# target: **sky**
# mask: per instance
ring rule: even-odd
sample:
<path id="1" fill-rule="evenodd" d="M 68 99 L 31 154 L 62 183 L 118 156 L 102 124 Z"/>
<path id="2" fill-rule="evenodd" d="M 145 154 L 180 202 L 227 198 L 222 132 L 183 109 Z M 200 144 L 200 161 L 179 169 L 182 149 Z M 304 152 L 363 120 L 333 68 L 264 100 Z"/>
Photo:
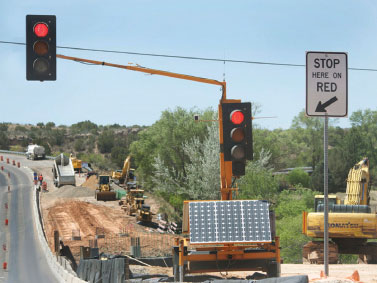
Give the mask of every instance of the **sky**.
<path id="1" fill-rule="evenodd" d="M 146 53 L 281 63 L 304 64 L 306 51 L 348 52 L 348 66 L 352 68 L 377 68 L 377 2 L 372 0 L 349 1 L 343 0 L 290 1 L 272 0 L 224 1 L 174 0 L 100 1 L 96 0 L 34 1 L 18 0 L 0 2 L 0 41 L 25 42 L 25 19 L 27 14 L 48 14 L 57 16 L 57 46 L 64 46 Z M 105 125 L 117 123 L 123 125 L 151 125 L 159 119 L 162 111 L 179 107 L 187 109 L 217 109 L 221 95 L 220 88 L 216 86 L 102 66 L 91 66 L 57 58 L 57 80 L 53 82 L 26 81 L 26 46 L 0 44 L 0 122 L 24 123 L 53 122 L 58 125 L 69 125 L 86 120 Z M 125 65 L 132 63 L 146 67 L 219 80 L 225 79 L 227 84 L 227 98 L 260 104 L 259 117 L 275 116 L 277 118 L 256 120 L 260 127 L 270 129 L 289 128 L 294 117 L 305 108 L 306 94 L 305 67 L 294 67 L 205 61 L 72 50 L 58 48 L 56 53 L 71 56 Z M 348 70 L 348 118 L 338 118 L 337 126 L 349 127 L 349 118 L 353 111 L 368 109 L 377 110 L 377 72 Z"/>

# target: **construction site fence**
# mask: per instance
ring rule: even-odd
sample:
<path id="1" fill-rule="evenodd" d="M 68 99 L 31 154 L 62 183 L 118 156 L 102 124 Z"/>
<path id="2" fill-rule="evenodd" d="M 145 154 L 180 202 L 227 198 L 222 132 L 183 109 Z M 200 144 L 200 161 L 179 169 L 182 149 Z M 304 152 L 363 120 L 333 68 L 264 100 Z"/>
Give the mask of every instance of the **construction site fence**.
<path id="1" fill-rule="evenodd" d="M 98 260 L 99 259 L 80 260 L 79 265 L 77 271 L 79 278 L 87 282 L 117 283 L 124 282 L 131 277 L 129 267 L 124 258 L 114 258 L 116 259 Z"/>
<path id="2" fill-rule="evenodd" d="M 149 233 L 130 231 L 127 233 L 121 233 L 118 235 L 114 236 L 114 234 L 109 235 L 105 234 L 103 238 L 102 237 L 94 240 L 89 240 L 89 247 L 94 248 L 98 247 L 100 253 L 127 255 L 131 255 L 137 257 L 147 257 L 172 256 L 172 249 L 176 235 L 170 234 L 162 234 L 153 232 Z M 139 250 L 138 254 L 134 253 Z M 139 239 L 136 241 L 132 240 L 134 239 Z"/>

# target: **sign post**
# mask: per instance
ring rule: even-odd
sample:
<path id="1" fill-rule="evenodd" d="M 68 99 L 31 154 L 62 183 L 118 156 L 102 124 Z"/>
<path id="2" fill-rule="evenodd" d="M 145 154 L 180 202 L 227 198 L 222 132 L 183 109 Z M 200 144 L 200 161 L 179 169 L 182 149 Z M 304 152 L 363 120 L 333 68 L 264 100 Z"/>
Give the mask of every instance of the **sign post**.
<path id="1" fill-rule="evenodd" d="M 306 52 L 306 112 L 307 116 L 318 117 L 324 117 L 324 267 L 326 276 L 329 276 L 328 259 L 328 241 L 329 243 L 328 224 L 328 117 L 346 117 L 348 112 L 348 60 L 347 53 L 339 52 Z"/>

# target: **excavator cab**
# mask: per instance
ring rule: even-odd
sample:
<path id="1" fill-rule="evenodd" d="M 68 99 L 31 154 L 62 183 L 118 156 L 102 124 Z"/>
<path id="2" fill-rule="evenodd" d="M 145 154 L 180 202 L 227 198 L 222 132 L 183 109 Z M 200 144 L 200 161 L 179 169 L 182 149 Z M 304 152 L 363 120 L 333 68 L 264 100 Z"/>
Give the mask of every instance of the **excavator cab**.
<path id="1" fill-rule="evenodd" d="M 98 201 L 100 200 L 105 201 L 112 200 L 116 200 L 116 193 L 113 191 L 112 190 L 110 184 L 110 176 L 106 175 L 100 175 L 98 179 L 98 189 L 96 190 L 96 194 L 95 196 Z"/>

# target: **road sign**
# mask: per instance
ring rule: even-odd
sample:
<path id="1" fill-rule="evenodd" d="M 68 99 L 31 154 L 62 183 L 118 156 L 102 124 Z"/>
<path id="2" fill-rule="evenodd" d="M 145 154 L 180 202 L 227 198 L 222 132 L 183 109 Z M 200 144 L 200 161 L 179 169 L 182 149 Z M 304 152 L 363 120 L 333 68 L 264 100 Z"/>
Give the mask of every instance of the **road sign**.
<path id="1" fill-rule="evenodd" d="M 310 52 L 312 51 L 306 53 L 306 114 L 309 116 L 325 116 L 326 112 L 328 117 L 346 117 L 348 112 L 348 60 L 347 53 L 341 52 Z"/>

